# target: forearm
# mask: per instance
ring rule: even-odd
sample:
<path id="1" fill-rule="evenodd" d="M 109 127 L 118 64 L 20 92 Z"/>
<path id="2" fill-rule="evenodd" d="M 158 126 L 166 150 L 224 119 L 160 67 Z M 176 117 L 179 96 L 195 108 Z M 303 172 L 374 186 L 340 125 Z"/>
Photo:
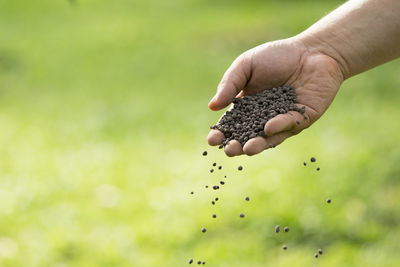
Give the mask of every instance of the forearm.
<path id="1" fill-rule="evenodd" d="M 391 60 L 400 56 L 400 0 L 350 0 L 297 36 L 300 41 L 304 43 L 311 53 L 315 52 L 325 54 L 335 59 L 339 64 L 345 79 Z"/>

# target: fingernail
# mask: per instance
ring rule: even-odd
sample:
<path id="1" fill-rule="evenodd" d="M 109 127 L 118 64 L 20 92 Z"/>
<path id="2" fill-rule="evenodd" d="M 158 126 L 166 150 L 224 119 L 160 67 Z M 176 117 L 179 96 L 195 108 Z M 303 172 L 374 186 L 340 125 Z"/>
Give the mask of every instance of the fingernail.
<path id="1" fill-rule="evenodd" d="M 216 94 L 209 102 L 209 104 L 213 102 L 216 98 Z"/>

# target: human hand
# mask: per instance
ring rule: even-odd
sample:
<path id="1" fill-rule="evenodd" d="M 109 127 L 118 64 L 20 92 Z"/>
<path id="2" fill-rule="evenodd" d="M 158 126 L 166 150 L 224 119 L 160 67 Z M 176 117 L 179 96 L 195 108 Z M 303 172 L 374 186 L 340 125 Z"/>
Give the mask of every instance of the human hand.
<path id="1" fill-rule="evenodd" d="M 284 85 L 288 85 L 293 87 L 297 96 L 298 105 L 306 107 L 304 115 L 294 111 L 279 115 L 269 120 L 264 127 L 266 137 L 259 136 L 251 139 L 245 143 L 244 148 L 237 140 L 231 140 L 225 147 L 225 153 L 229 156 L 234 156 L 242 154 L 253 155 L 259 153 L 273 145 L 278 145 L 288 138 L 299 133 L 310 126 L 322 115 L 332 102 L 344 78 L 342 71 L 337 61 L 331 57 L 315 50 L 311 49 L 297 37 L 266 43 L 245 52 L 236 59 L 225 73 L 218 87 L 217 92 L 209 104 L 210 109 L 216 111 L 228 106 L 235 97 L 241 97 L 245 95 L 253 95 L 261 91 Z M 221 144 L 224 137 L 223 133 L 217 130 L 211 130 L 208 136 L 208 143 L 213 146 Z"/>

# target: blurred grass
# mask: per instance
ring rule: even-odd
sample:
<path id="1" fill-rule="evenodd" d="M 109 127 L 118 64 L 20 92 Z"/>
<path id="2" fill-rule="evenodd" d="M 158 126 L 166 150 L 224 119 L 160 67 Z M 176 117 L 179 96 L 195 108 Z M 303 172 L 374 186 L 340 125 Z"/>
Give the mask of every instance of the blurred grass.
<path id="1" fill-rule="evenodd" d="M 205 141 L 208 126 L 221 115 L 207 110 L 207 103 L 224 71 L 238 54 L 262 42 L 289 37 L 302 31 L 342 1 L 212 1 L 189 0 L 159 1 L 77 1 L 72 5 L 67 1 L 16 1 L 0 1 L 0 108 L 0 266 L 185 266 L 188 258 L 203 259 L 211 266 L 399 266 L 400 206 L 399 130 L 400 64 L 395 61 L 353 78 L 345 83 L 327 114 L 310 129 L 276 149 L 251 158 L 242 157 L 227 159 L 220 150 L 207 148 Z M 208 202 L 217 194 L 203 189 L 205 184 L 214 185 L 225 173 L 228 182 L 218 194 L 220 200 L 214 208 Z M 277 235 L 272 232 L 276 224 L 291 226 L 290 233 Z M 301 166 L 311 156 L 316 156 L 320 172 L 313 171 L 314 165 Z M 224 169 L 211 175 L 208 171 L 213 161 L 221 163 Z M 312 256 L 319 247 L 324 248 L 325 254 L 316 261 Z M 208 158 L 200 155 L 204 149 L 210 150 Z M 280 251 L 283 243 L 289 246 L 288 252 Z M 237 216 L 240 212 L 247 214 L 244 221 Z M 244 166 L 243 173 L 235 170 L 239 164 Z M 329 206 L 324 201 L 329 197 L 334 201 Z M 218 220 L 210 219 L 215 209 Z M 204 236 L 198 229 L 208 227 Z M 250 202 L 243 201 L 248 194 Z"/>

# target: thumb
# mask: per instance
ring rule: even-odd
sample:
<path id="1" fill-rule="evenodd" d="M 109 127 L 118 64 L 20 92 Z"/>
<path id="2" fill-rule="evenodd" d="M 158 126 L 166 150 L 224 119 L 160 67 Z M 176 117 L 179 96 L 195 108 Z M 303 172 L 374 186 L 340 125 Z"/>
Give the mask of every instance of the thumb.
<path id="1" fill-rule="evenodd" d="M 251 57 L 249 53 L 245 52 L 237 58 L 235 60 L 225 73 L 221 81 L 218 86 L 216 94 L 211 100 L 208 105 L 210 109 L 215 111 L 223 108 L 230 104 L 232 101 L 238 94 L 246 85 L 250 76 L 251 72 Z"/>

